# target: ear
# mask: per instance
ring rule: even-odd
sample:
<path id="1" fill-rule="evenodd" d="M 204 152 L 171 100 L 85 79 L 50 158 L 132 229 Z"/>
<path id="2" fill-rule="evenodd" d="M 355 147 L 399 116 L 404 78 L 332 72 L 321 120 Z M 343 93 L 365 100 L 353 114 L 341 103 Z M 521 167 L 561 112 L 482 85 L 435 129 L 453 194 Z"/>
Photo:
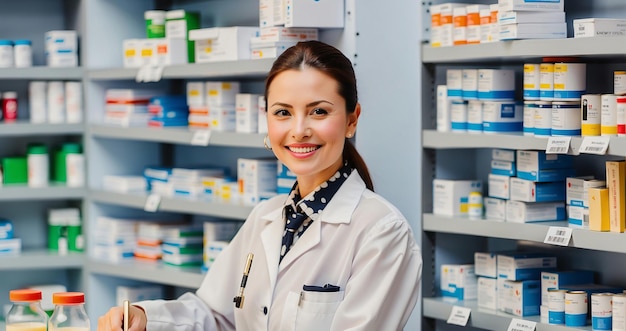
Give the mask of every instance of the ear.
<path id="1" fill-rule="evenodd" d="M 357 103 L 355 107 L 354 113 L 348 114 L 347 123 L 347 131 L 350 132 L 354 133 L 356 131 L 359 115 L 360 117 L 361 109 L 360 103 Z"/>

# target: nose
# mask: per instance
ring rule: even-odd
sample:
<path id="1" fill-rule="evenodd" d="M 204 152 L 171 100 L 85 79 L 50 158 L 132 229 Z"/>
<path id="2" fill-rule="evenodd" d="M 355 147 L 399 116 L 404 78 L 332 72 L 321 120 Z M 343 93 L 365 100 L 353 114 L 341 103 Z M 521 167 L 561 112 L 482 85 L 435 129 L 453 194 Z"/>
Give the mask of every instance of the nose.
<path id="1" fill-rule="evenodd" d="M 310 136 L 311 134 L 311 130 L 309 121 L 306 116 L 295 116 L 292 127 L 292 136 L 297 140 L 301 140 Z"/>

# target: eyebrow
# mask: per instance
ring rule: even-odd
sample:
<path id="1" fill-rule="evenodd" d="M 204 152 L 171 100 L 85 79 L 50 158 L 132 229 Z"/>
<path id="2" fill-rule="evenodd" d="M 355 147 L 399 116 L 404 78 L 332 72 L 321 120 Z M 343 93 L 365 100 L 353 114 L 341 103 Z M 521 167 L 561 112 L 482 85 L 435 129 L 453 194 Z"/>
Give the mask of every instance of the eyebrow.
<path id="1" fill-rule="evenodd" d="M 318 105 L 322 103 L 327 103 L 331 105 L 335 105 L 333 103 L 326 100 L 319 100 L 307 104 L 306 107 L 313 107 Z M 277 106 L 279 106 L 287 108 L 292 108 L 292 106 L 288 104 L 279 102 L 275 102 L 277 103 L 272 104 L 272 107 Z"/>

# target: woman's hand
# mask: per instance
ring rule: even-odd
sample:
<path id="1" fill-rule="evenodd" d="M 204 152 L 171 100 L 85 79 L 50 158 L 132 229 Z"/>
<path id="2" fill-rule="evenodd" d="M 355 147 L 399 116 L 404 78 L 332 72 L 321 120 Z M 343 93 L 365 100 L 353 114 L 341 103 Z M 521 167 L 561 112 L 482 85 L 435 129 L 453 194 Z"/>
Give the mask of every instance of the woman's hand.
<path id="1" fill-rule="evenodd" d="M 98 331 L 122 331 L 123 315 L 123 307 L 112 307 L 107 313 L 98 319 Z M 147 318 L 143 309 L 137 306 L 130 305 L 129 310 L 129 331 L 146 331 Z"/>

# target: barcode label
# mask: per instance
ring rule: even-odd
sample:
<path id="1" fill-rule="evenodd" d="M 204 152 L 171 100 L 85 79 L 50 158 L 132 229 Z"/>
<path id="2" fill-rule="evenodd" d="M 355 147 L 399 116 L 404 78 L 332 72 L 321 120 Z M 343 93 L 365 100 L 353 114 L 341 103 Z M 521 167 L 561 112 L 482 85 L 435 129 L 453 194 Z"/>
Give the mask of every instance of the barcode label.
<path id="1" fill-rule="evenodd" d="M 550 226 L 543 243 L 556 245 L 561 246 L 568 246 L 571 238 L 572 232 L 572 228 L 562 227 L 558 227 Z"/>
<path id="2" fill-rule="evenodd" d="M 571 140 L 571 137 L 549 137 L 547 144 L 546 150 L 546 154 L 568 154 Z"/>
<path id="3" fill-rule="evenodd" d="M 609 147 L 610 137 L 604 136 L 587 136 L 589 137 L 584 137 L 580 147 L 580 153 L 604 155 Z"/>

